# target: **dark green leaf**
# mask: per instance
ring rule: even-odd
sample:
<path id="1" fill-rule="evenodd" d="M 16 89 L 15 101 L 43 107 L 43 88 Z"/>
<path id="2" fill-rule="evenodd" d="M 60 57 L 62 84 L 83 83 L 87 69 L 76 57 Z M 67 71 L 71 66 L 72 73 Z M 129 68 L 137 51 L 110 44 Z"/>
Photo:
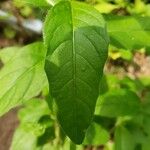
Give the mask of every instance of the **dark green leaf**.
<path id="1" fill-rule="evenodd" d="M 44 30 L 44 37 L 46 46 L 48 51 L 47 52 L 46 63 L 45 68 L 49 82 L 50 86 L 50 91 L 52 95 L 56 100 L 58 108 L 58 119 L 62 127 L 66 133 L 75 143 L 80 144 L 83 140 L 85 132 L 89 125 L 92 119 L 96 101 L 99 91 L 99 84 L 101 76 L 103 71 L 103 67 L 107 57 L 108 37 L 106 31 L 105 23 L 100 13 L 90 6 L 75 2 L 64 1 L 54 6 L 50 11 L 47 16 L 45 25 Z"/>

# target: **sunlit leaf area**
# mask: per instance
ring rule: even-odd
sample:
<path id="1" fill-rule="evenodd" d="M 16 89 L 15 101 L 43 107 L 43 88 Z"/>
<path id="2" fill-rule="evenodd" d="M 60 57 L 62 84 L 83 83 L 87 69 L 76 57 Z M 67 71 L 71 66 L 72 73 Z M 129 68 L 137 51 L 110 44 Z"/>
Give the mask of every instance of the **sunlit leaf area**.
<path id="1" fill-rule="evenodd" d="M 150 0 L 0 0 L 0 150 L 150 150 Z"/>

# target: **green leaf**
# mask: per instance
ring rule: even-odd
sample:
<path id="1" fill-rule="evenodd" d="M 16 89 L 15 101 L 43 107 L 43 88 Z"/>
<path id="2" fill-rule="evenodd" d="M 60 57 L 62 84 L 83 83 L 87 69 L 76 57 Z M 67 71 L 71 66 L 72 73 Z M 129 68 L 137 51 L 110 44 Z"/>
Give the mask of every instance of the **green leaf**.
<path id="1" fill-rule="evenodd" d="M 107 57 L 108 37 L 106 31 L 105 22 L 100 13 L 93 8 L 87 5 L 80 3 L 75 2 L 63 1 L 54 6 L 50 11 L 47 16 L 44 29 L 44 34 L 45 44 L 47 48 L 47 54 L 45 68 L 49 82 L 50 87 L 50 91 L 52 95 L 55 99 L 57 104 L 58 110 L 57 114 L 59 122 L 66 133 L 76 144 L 82 143 L 85 133 L 92 119 L 96 101 L 99 91 L 99 84 L 101 76 L 103 71 L 103 67 Z"/>
<path id="2" fill-rule="evenodd" d="M 50 118 L 50 116 L 45 118 L 45 116 L 48 116 L 50 111 L 49 110 L 47 103 L 44 100 L 40 99 L 33 99 L 25 103 L 24 108 L 23 107 L 20 111 L 19 109 L 19 118 L 20 124 L 16 131 L 15 131 L 11 147 L 12 150 L 36 150 L 38 146 L 39 147 L 42 146 L 47 143 L 47 141 L 51 139 L 54 135 L 54 131 L 53 124 L 54 123 Z"/>
<path id="3" fill-rule="evenodd" d="M 98 124 L 103 128 L 107 130 L 110 130 L 115 126 L 116 122 L 116 118 L 104 117 L 99 115 L 95 115 L 93 121 Z"/>
<path id="4" fill-rule="evenodd" d="M 21 128 L 18 128 L 15 132 L 12 143 L 11 148 L 11 150 L 35 150 L 36 148 L 36 146 L 37 136 L 31 133 L 32 132 L 27 132 L 27 131 Z"/>
<path id="5" fill-rule="evenodd" d="M 14 0 L 15 3 L 21 3 L 25 5 L 32 5 L 38 7 L 49 7 L 51 4 L 53 7 L 54 3 L 54 0 Z"/>
<path id="6" fill-rule="evenodd" d="M 96 146 L 106 144 L 109 140 L 109 132 L 103 128 L 98 124 L 93 122 L 89 127 L 87 130 L 86 135 L 84 141 L 84 143 L 82 144 L 89 145 L 98 145 Z"/>
<path id="7" fill-rule="evenodd" d="M 20 49 L 20 47 L 9 47 L 7 48 L 1 49 L 0 52 L 0 58 L 4 64 L 6 63 L 13 58 Z"/>
<path id="8" fill-rule="evenodd" d="M 150 87 L 150 76 L 141 76 L 139 79 L 141 83 L 145 86 Z"/>
<path id="9" fill-rule="evenodd" d="M 83 150 L 84 148 L 84 146 L 82 145 L 75 145 L 72 141 L 71 142 L 69 138 L 66 138 L 63 145 L 62 144 L 61 150 Z"/>
<path id="10" fill-rule="evenodd" d="M 115 117 L 129 115 L 133 115 L 137 114 L 140 108 L 140 100 L 138 96 L 133 92 L 128 90 L 123 90 L 119 89 L 121 90 L 113 90 L 108 92 L 102 96 L 100 96 L 97 103 L 96 108 L 95 114 L 98 115 L 109 117 Z"/>
<path id="11" fill-rule="evenodd" d="M 135 145 L 134 140 L 131 133 L 124 127 L 123 126 L 119 126 L 119 128 L 118 126 L 115 132 L 115 150 L 134 150 Z"/>
<path id="12" fill-rule="evenodd" d="M 130 90 L 134 92 L 140 92 L 144 90 L 145 88 L 145 87 L 142 83 L 138 78 L 134 79 L 132 79 L 127 76 L 125 76 L 121 81 L 120 79 L 120 84 L 121 88 L 124 88 Z"/>
<path id="13" fill-rule="evenodd" d="M 24 105 L 24 108 L 21 109 L 18 114 L 18 117 L 21 122 L 21 123 L 25 123 L 30 122 L 36 123 L 40 120 L 42 116 L 48 115 L 50 112 L 50 111 L 47 104 L 45 100 L 38 99 L 35 99 L 27 101 Z"/>
<path id="14" fill-rule="evenodd" d="M 119 48 L 132 49 L 146 48 L 146 49 L 150 50 L 150 17 L 145 17 L 127 16 L 120 16 L 106 15 L 105 18 L 107 21 L 108 32 L 110 36 L 110 44 L 111 44 Z"/>
<path id="15" fill-rule="evenodd" d="M 6 63 L 2 69 L 0 71 L 0 116 L 7 112 L 8 111 L 12 108 L 23 103 L 27 100 L 37 95 L 47 83 L 47 82 L 44 70 L 44 65 L 45 51 L 42 43 L 38 42 L 40 43 L 35 43 L 24 47 L 20 49 L 12 59 Z"/>
<path id="16" fill-rule="evenodd" d="M 103 87 L 104 89 L 104 86 L 107 86 L 107 90 L 111 90 L 120 88 L 119 81 L 120 83 L 120 79 L 116 76 L 118 75 L 108 74 L 106 75 L 105 76 L 105 80 L 101 80 L 100 91 Z M 108 85 L 105 85 L 106 84 Z"/>

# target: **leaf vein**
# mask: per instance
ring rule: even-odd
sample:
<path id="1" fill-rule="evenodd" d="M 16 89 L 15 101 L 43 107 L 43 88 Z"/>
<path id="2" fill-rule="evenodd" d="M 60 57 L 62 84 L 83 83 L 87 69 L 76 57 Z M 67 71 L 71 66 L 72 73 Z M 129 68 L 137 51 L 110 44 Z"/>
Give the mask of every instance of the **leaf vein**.
<path id="1" fill-rule="evenodd" d="M 86 58 L 81 55 L 82 54 L 77 53 L 77 55 L 85 60 L 91 67 L 96 73 L 97 75 L 97 71 L 94 67 Z"/>

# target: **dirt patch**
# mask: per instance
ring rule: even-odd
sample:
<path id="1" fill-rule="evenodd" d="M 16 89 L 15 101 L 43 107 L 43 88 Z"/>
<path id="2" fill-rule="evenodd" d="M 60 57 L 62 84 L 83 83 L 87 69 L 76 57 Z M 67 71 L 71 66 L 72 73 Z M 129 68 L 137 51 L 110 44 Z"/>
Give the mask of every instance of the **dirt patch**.
<path id="1" fill-rule="evenodd" d="M 13 109 L 6 114 L 0 118 L 0 150 L 9 150 L 9 146 L 10 147 L 13 135 L 14 132 L 19 123 L 19 122 L 17 118 L 17 116 L 18 108 L 14 108 L 16 109 Z"/>

